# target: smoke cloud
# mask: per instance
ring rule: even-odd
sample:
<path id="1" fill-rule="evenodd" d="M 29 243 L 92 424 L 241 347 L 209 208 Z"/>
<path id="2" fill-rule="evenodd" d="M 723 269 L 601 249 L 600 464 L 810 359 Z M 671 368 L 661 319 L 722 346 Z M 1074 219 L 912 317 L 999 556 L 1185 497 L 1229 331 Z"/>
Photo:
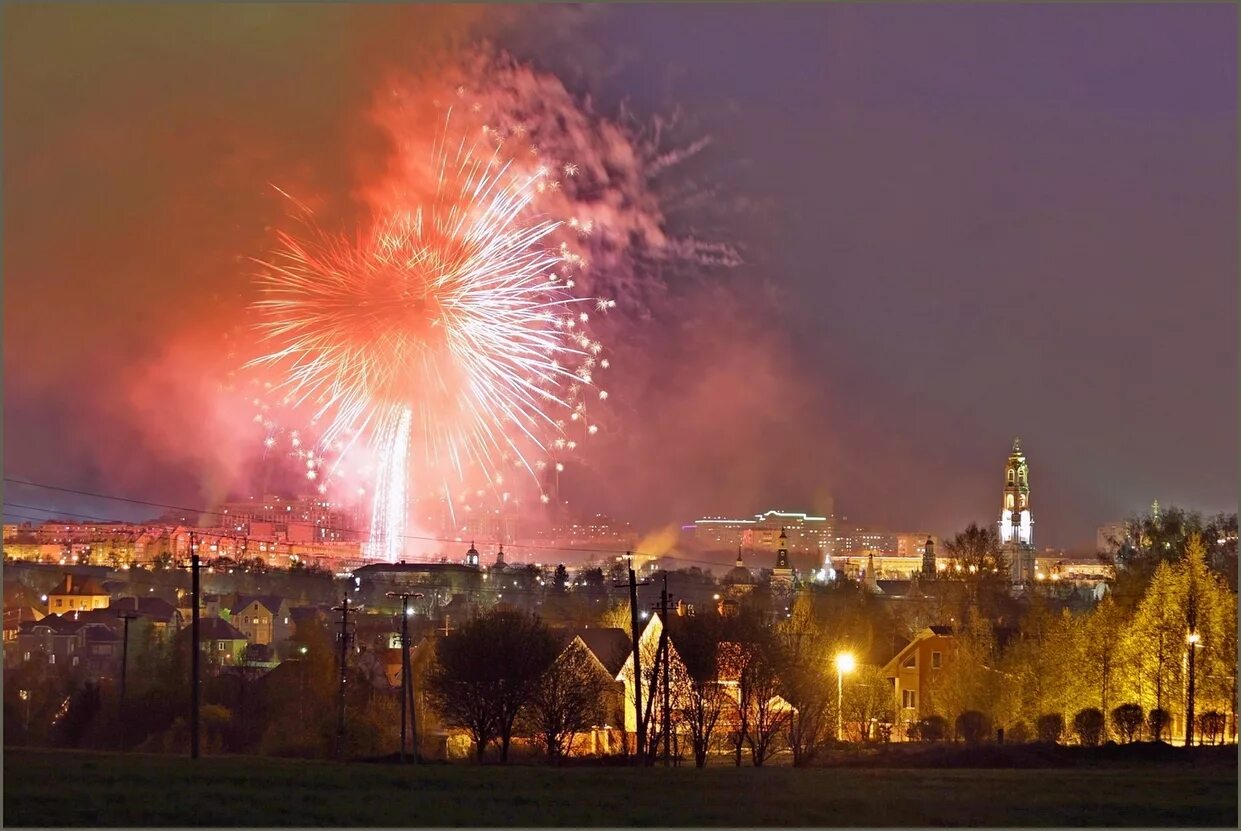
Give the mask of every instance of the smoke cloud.
<path id="1" fill-rule="evenodd" d="M 775 497 L 794 507 L 829 486 L 830 427 L 812 418 L 822 394 L 800 383 L 795 348 L 782 329 L 778 300 L 740 229 L 753 217 L 717 219 L 728 185 L 699 183 L 715 164 L 711 136 L 685 131 L 676 120 L 599 112 L 584 91 L 479 41 L 521 31 L 518 13 L 463 7 L 240 7 L 5 8 L 5 309 L 6 475 L 195 506 L 274 483 L 261 469 L 262 451 L 242 377 L 230 373 L 256 349 L 247 308 L 254 295 L 252 258 L 268 253 L 289 206 L 273 184 L 314 208 L 318 223 L 345 231 L 362 226 L 405 160 L 400 137 L 429 115 L 425 104 L 456 95 L 496 130 L 521 130 L 520 140 L 561 166 L 557 190 L 545 195 L 540 208 L 567 221 L 561 232 L 587 262 L 579 292 L 616 301 L 615 312 L 597 323 L 611 366 L 599 384 L 611 392 L 599 436 L 564 473 L 564 491 L 574 509 L 609 512 L 653 529 L 707 512 L 750 512 Z"/>

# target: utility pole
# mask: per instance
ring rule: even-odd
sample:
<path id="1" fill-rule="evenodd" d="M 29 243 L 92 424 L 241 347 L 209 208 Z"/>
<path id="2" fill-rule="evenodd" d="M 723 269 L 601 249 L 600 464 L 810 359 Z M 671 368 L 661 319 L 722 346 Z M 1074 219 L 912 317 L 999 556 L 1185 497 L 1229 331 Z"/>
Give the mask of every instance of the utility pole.
<path id="1" fill-rule="evenodd" d="M 402 677 L 401 690 L 401 722 L 399 760 L 405 763 L 407 711 L 412 737 L 415 764 L 420 762 L 420 750 L 418 742 L 414 704 L 412 673 L 408 627 L 409 609 L 408 602 L 410 598 L 424 598 L 423 593 L 403 592 L 388 592 L 387 597 L 400 597 L 402 602 L 401 621 Z"/>
<path id="2" fill-rule="evenodd" d="M 118 709 L 118 717 L 120 729 L 119 741 L 121 751 L 126 748 L 126 713 L 125 709 L 128 641 L 128 636 L 130 621 L 140 616 L 136 613 L 126 610 L 118 614 L 124 620 L 122 658 L 122 664 L 121 668 Z"/>
<path id="3" fill-rule="evenodd" d="M 661 618 L 664 647 L 663 710 L 664 752 L 664 761 L 665 767 L 670 766 L 671 752 L 671 712 L 670 689 L 670 636 L 668 629 L 670 622 L 668 607 L 670 596 L 667 590 L 667 570 L 663 576 L 662 603 Z"/>
<path id="4" fill-rule="evenodd" d="M 635 716 L 637 723 L 636 748 L 637 756 L 641 759 L 645 753 L 645 738 L 646 726 L 641 707 L 641 669 L 639 643 L 639 624 L 637 600 L 637 583 L 636 574 L 633 568 L 632 555 L 627 551 L 628 561 L 628 579 L 631 607 L 631 635 L 633 660 Z"/>
<path id="5" fill-rule="evenodd" d="M 198 554 L 197 534 L 190 532 L 191 572 L 191 700 L 190 727 L 190 755 L 193 760 L 199 759 L 200 675 L 200 560 Z"/>
<path id="6" fill-rule="evenodd" d="M 345 747 L 346 723 L 346 698 L 345 694 L 347 681 L 347 653 L 349 641 L 348 624 L 348 617 L 351 612 L 356 612 L 359 607 L 351 609 L 348 594 L 345 594 L 341 605 L 331 609 L 341 612 L 341 627 L 339 635 L 340 648 L 339 655 L 339 674 L 337 744 L 336 751 L 338 758 L 344 759 Z"/>
<path id="7" fill-rule="evenodd" d="M 662 664 L 662 675 L 663 697 L 661 717 L 661 731 L 663 735 L 664 755 L 664 767 L 670 766 L 671 752 L 671 734 L 670 725 L 671 721 L 670 684 L 670 656 L 668 631 L 669 619 L 668 609 L 671 596 L 667 590 L 667 571 L 663 575 L 663 586 L 658 607 L 661 617 L 662 624 L 659 647 Z"/>

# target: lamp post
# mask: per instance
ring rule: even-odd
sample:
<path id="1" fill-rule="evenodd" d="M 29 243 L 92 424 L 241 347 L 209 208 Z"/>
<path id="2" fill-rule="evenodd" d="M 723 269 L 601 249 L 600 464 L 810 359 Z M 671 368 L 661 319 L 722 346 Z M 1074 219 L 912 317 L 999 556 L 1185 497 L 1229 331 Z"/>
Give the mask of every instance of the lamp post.
<path id="1" fill-rule="evenodd" d="M 1185 737 L 1185 747 L 1192 746 L 1194 735 L 1195 703 L 1195 651 L 1199 646 L 1201 638 L 1198 632 L 1192 632 L 1187 636 L 1188 652 L 1188 674 L 1186 716 Z"/>
<path id="2" fill-rule="evenodd" d="M 853 671 L 855 667 L 855 658 L 851 653 L 843 652 L 836 655 L 835 662 L 838 678 L 838 696 L 836 740 L 841 742 L 843 734 L 843 675 Z"/>

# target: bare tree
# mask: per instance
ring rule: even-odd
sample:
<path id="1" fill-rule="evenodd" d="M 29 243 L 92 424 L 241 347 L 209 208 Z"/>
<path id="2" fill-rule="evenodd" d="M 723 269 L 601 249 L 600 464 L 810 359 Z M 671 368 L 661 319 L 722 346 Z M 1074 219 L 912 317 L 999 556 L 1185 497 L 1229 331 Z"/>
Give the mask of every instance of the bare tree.
<path id="1" fill-rule="evenodd" d="M 779 698 L 780 684 L 777 659 L 772 650 L 766 650 L 750 645 L 750 655 L 743 670 L 741 684 L 749 689 L 746 693 L 753 711 L 747 721 L 746 742 L 750 750 L 752 762 L 755 767 L 762 766 L 777 748 L 776 742 L 789 721 L 791 714 L 786 704 Z"/>
<path id="2" fill-rule="evenodd" d="M 981 528 L 972 522 L 963 532 L 956 534 L 954 538 L 945 542 L 945 548 L 951 557 L 950 576 L 967 580 L 982 581 L 1000 578 L 1007 582 L 1009 565 L 1003 555 L 997 530 L 990 527 Z"/>
<path id="3" fill-rule="evenodd" d="M 781 694 L 797 711 L 787 719 L 788 743 L 793 755 L 793 766 L 800 766 L 813 759 L 825 739 L 835 711 L 835 686 L 830 677 L 831 656 L 846 647 L 839 631 L 829 634 L 816 615 L 815 604 L 808 594 L 800 594 L 794 604 L 790 618 L 779 626 L 779 634 L 782 646 Z"/>
<path id="4" fill-rule="evenodd" d="M 440 641 L 436 651 L 436 664 L 428 678 L 428 696 L 446 724 L 466 729 L 475 743 L 476 757 L 481 762 L 488 742 L 498 739 L 502 763 L 507 760 L 515 719 L 556 657 L 556 640 L 538 618 L 517 611 L 498 609 L 472 619 L 454 634 Z"/>
<path id="5" fill-rule="evenodd" d="M 894 705 L 891 685 L 884 676 L 880 668 L 869 665 L 861 665 L 844 683 L 843 720 L 848 726 L 851 740 L 860 742 L 870 737 L 870 726 L 874 723 L 888 723 L 892 722 Z"/>
<path id="6" fill-rule="evenodd" d="M 612 679 L 606 670 L 576 637 L 538 681 L 521 715 L 522 725 L 539 738 L 551 763 L 559 760 L 570 751 L 572 738 L 575 734 L 602 722 L 605 718 L 605 700 L 612 687 Z"/>
<path id="7" fill-rule="evenodd" d="M 720 646 L 724 677 L 733 684 L 736 692 L 734 730 L 731 737 L 736 765 L 740 766 L 743 749 L 748 746 L 754 766 L 761 766 L 775 750 L 775 741 L 786 725 L 789 714 L 787 707 L 778 696 L 781 689 L 779 669 L 781 663 L 779 644 L 771 631 L 756 618 L 747 616 L 731 620 L 729 640 Z"/>
<path id="8" fill-rule="evenodd" d="M 688 729 L 696 766 L 700 768 L 705 766 L 716 727 L 723 712 L 726 697 L 721 686 L 719 647 L 722 631 L 718 617 L 711 615 L 688 618 L 679 633 L 680 654 L 686 669 L 677 697 L 680 703 L 679 716 Z"/>

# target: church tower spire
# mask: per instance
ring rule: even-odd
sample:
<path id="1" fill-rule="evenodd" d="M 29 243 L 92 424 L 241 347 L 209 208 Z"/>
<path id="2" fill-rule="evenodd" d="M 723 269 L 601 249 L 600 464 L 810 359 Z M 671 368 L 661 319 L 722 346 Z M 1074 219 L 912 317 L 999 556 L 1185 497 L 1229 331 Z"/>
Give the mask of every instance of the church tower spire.
<path id="1" fill-rule="evenodd" d="M 1013 582 L 1032 582 L 1034 575 L 1033 521 L 1031 508 L 1028 464 L 1019 438 L 1016 438 L 1006 464 L 1003 497 L 999 526 L 1000 542 L 1010 563 Z"/>
<path id="2" fill-rule="evenodd" d="M 936 563 L 934 542 L 932 538 L 928 536 L 925 542 L 922 563 L 921 572 L 923 577 L 932 578 L 936 576 Z"/>
<path id="3" fill-rule="evenodd" d="M 788 546 L 788 539 L 786 531 L 783 527 L 778 540 L 777 558 L 775 568 L 778 569 L 789 569 Z"/>
<path id="4" fill-rule="evenodd" d="M 777 587 L 783 590 L 790 590 L 793 585 L 793 571 L 789 562 L 788 543 L 788 538 L 786 530 L 782 528 L 778 541 L 775 567 L 772 573 L 772 582 L 773 588 Z"/>

